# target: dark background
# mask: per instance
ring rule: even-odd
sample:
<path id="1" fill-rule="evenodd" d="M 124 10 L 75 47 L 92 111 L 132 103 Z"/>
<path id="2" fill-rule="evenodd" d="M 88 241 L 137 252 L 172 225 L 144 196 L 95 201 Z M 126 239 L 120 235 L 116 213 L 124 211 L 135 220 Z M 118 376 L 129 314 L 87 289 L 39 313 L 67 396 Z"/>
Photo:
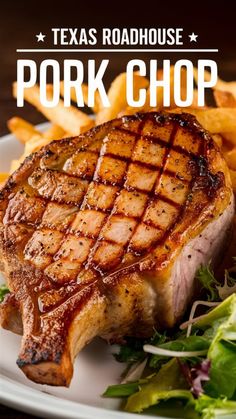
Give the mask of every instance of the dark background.
<path id="1" fill-rule="evenodd" d="M 105 83 L 107 87 L 116 75 L 125 69 L 127 63 L 130 59 L 137 58 L 143 59 L 147 62 L 151 59 L 157 59 L 161 61 L 165 58 L 169 58 L 174 61 L 181 58 L 191 58 L 195 60 L 202 58 L 214 59 L 218 62 L 219 75 L 226 80 L 236 80 L 236 56 L 235 52 L 236 38 L 236 24 L 233 2 L 201 1 L 143 1 L 138 2 L 126 0 L 125 2 L 112 0 L 108 3 L 103 1 L 93 2 L 89 0 L 80 1 L 68 0 L 59 5 L 59 1 L 50 2 L 36 1 L 26 2 L 22 0 L 17 2 L 1 0 L 0 8 L 0 135 L 7 133 L 6 121 L 15 114 L 23 117 L 34 123 L 44 122 L 44 117 L 29 105 L 17 109 L 16 105 L 11 93 L 11 84 L 16 78 L 16 58 L 27 58 L 34 59 L 40 62 L 44 59 L 53 57 L 44 54 L 17 54 L 15 49 L 20 48 L 54 47 L 50 42 L 37 43 L 35 35 L 41 32 L 49 36 L 52 27 L 90 28 L 115 27 L 183 27 L 186 35 L 194 32 L 199 35 L 197 44 L 189 44 L 187 37 L 184 47 L 211 48 L 219 48 L 219 53 L 202 55 L 198 54 L 170 54 L 131 54 L 126 53 L 112 54 L 67 54 L 66 58 L 76 58 L 82 60 L 86 63 L 88 59 L 94 58 L 98 62 L 106 58 L 110 59 L 109 70 L 105 77 Z M 0 418 L 19 419 L 34 417 L 0 406 Z M 62 62 L 65 56 L 58 53 L 52 56 Z"/>

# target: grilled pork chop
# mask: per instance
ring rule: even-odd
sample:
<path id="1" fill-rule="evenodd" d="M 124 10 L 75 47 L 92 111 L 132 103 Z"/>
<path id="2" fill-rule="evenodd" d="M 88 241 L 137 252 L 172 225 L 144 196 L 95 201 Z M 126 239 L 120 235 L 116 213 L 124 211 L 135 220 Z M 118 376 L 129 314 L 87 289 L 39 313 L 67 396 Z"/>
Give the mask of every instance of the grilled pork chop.
<path id="1" fill-rule="evenodd" d="M 78 137 L 54 142 L 27 158 L 20 168 L 12 176 L 0 194 L 0 250 L 2 266 L 11 292 L 6 298 L 1 309 L 2 325 L 19 333 L 22 325 L 16 314 L 19 307 L 23 325 L 23 335 L 21 349 L 17 363 L 26 375 L 35 382 L 56 385 L 69 385 L 73 371 L 73 360 L 79 351 L 95 336 L 101 336 L 109 340 L 117 341 L 126 335 L 145 336 L 152 334 L 153 327 L 172 327 L 181 317 L 193 294 L 195 271 L 201 264 L 218 257 L 231 222 L 234 210 L 233 198 L 228 169 L 218 149 L 207 132 L 188 114 L 172 114 L 146 113 L 114 120 L 97 127 Z"/>

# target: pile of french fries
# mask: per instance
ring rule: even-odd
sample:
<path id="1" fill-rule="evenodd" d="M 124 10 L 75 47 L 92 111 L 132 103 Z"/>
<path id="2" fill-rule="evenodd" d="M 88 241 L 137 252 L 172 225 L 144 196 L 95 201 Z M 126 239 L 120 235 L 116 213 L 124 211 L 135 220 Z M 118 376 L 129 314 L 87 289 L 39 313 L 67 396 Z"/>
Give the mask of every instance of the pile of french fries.
<path id="1" fill-rule="evenodd" d="M 39 87 L 35 86 L 25 90 L 25 99 L 46 117 L 52 123 L 46 131 L 42 132 L 30 123 L 16 116 L 10 119 L 7 124 L 9 129 L 20 142 L 24 144 L 24 153 L 18 160 L 11 161 L 10 173 L 0 173 L 0 183 L 4 183 L 10 174 L 17 169 L 28 155 L 39 150 L 44 146 L 54 140 L 77 135 L 86 131 L 94 126 L 123 115 L 130 115 L 140 111 L 146 112 L 154 109 L 149 106 L 149 80 L 135 72 L 133 77 L 134 97 L 138 97 L 140 88 L 147 88 L 147 100 L 145 105 L 141 108 L 132 108 L 127 105 L 126 98 L 126 74 L 122 73 L 116 77 L 109 88 L 108 95 L 111 106 L 108 108 L 104 108 L 101 102 L 99 92 L 95 97 L 95 103 L 91 115 L 87 115 L 76 107 L 72 106 L 65 108 L 62 99 L 55 108 L 46 108 L 41 105 L 39 95 Z M 193 114 L 204 128 L 210 132 L 213 138 L 222 151 L 230 170 L 233 188 L 236 194 L 236 82 L 225 82 L 219 78 L 213 92 L 216 104 L 215 108 L 197 106 L 197 90 L 195 91 L 194 100 L 192 107 L 180 109 L 176 107 L 174 99 L 174 87 L 173 66 L 170 71 L 171 91 L 171 103 L 170 108 L 164 109 L 176 112 L 187 112 Z M 157 90 L 158 107 L 154 110 L 162 110 L 163 94 L 162 88 L 160 86 Z M 181 79 L 181 90 L 185 98 L 186 85 L 184 69 Z M 87 105 L 88 99 L 88 87 L 85 83 L 82 87 L 85 102 Z M 60 85 L 61 96 L 63 97 L 64 91 L 64 84 L 62 81 Z M 76 103 L 76 96 L 75 91 L 71 91 L 71 97 Z M 13 85 L 13 96 L 16 97 L 16 82 Z M 52 86 L 48 85 L 48 95 L 52 94 Z M 205 77 L 206 79 L 211 76 L 206 72 Z M 197 82 L 197 69 L 195 81 Z M 159 75 L 161 78 L 161 70 Z"/>

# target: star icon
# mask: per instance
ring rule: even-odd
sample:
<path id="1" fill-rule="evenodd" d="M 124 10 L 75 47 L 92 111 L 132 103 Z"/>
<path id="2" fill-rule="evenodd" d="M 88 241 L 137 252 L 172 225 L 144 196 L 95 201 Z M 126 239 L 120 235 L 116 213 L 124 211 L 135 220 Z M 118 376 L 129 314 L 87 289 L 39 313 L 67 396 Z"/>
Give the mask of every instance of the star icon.
<path id="1" fill-rule="evenodd" d="M 188 35 L 190 39 L 190 42 L 197 42 L 197 39 L 198 35 L 196 35 L 193 31 L 192 34 Z"/>
<path id="2" fill-rule="evenodd" d="M 41 31 L 37 36 L 36 34 L 37 40 L 37 42 L 44 42 L 44 39 L 46 35 L 43 35 Z"/>

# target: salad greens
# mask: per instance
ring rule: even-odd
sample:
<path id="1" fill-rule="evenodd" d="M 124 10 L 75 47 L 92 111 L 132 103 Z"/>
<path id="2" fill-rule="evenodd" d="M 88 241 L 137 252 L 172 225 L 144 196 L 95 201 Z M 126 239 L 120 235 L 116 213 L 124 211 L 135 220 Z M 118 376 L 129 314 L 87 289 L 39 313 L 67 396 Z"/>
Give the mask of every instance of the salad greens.
<path id="1" fill-rule="evenodd" d="M 219 299 L 218 291 L 216 286 L 220 286 L 220 284 L 216 279 L 214 276 L 213 270 L 211 269 L 210 265 L 206 265 L 200 267 L 196 275 L 196 277 L 200 283 L 203 287 L 207 297 L 208 301 L 215 301 Z"/>
<path id="2" fill-rule="evenodd" d="M 119 362 L 128 362 L 131 367 L 138 370 L 140 365 L 144 365 L 145 369 L 141 369 L 141 377 L 135 377 L 128 373 L 127 378 L 123 384 L 109 386 L 103 395 L 107 397 L 125 397 L 125 410 L 131 412 L 140 412 L 160 404 L 169 405 L 171 400 L 176 401 L 184 408 L 184 417 L 188 417 L 187 412 L 192 412 L 192 417 L 200 417 L 204 419 L 212 419 L 216 417 L 230 414 L 236 418 L 236 297 L 234 280 L 227 273 L 224 287 L 215 279 L 212 271 L 208 265 L 198 271 L 197 277 L 202 285 L 206 289 L 208 296 L 208 301 L 217 301 L 216 306 L 200 316 L 190 320 L 192 324 L 191 334 L 186 336 L 186 330 L 178 331 L 173 334 L 161 334 L 156 331 L 150 340 L 128 338 L 126 346 L 121 346 L 119 354 L 114 355 Z M 219 301 L 222 295 L 228 296 L 224 301 Z M 187 328 L 189 322 L 185 322 L 182 327 Z M 132 383 L 128 378 L 132 376 Z"/>
<path id="3" fill-rule="evenodd" d="M 225 278 L 223 286 L 214 276 L 213 270 L 211 268 L 209 264 L 205 266 L 201 266 L 197 272 L 196 277 L 202 286 L 205 292 L 208 301 L 213 301 L 222 300 L 226 298 L 234 292 L 236 292 L 236 284 L 235 279 L 231 277 L 229 271 L 225 270 Z M 236 266 L 235 266 L 230 270 L 235 272 Z M 234 259 L 234 264 L 236 261 L 236 257 L 232 259 Z"/>
<path id="4" fill-rule="evenodd" d="M 181 373 L 179 364 L 175 358 L 173 358 L 161 367 L 157 374 L 150 378 L 149 383 L 140 386 L 140 390 L 131 395 L 128 399 L 125 408 L 127 411 L 134 412 L 140 412 L 144 409 L 150 406 L 155 405 L 162 400 L 166 400 L 172 398 L 185 399 L 189 402 L 192 402 L 193 398 L 192 394 L 188 391 L 186 382 L 184 377 Z"/>
<path id="5" fill-rule="evenodd" d="M 5 284 L 1 285 L 0 286 L 0 303 L 2 302 L 6 294 L 9 293 L 9 290 Z"/>
<path id="6" fill-rule="evenodd" d="M 210 380 L 206 387 L 207 394 L 216 397 L 224 396 L 230 399 L 235 398 L 236 394 L 236 294 L 234 293 L 215 308 L 196 322 L 194 326 L 208 330 L 208 337 L 212 333 L 212 338 L 207 357 L 211 361 L 210 376 Z"/>

